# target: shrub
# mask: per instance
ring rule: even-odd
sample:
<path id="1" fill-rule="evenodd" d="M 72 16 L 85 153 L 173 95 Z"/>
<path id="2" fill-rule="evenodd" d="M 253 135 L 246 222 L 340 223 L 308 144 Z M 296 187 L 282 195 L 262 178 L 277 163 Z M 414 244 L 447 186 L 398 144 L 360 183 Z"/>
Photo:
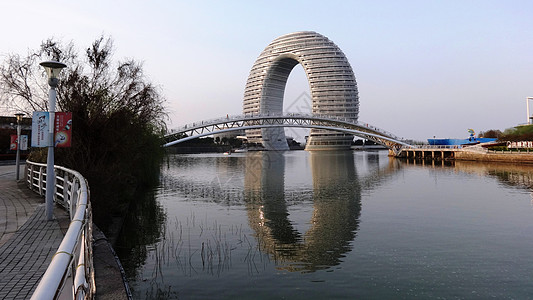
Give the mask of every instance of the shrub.
<path id="1" fill-rule="evenodd" d="M 52 40 L 45 41 L 37 51 L 31 51 L 26 58 L 11 53 L 0 68 L 0 90 L 4 95 L 2 101 L 31 115 L 34 110 L 48 110 L 47 81 L 44 75 L 44 69 L 38 66 L 39 62 L 52 59 L 67 63 L 67 68 L 61 73 L 61 80 L 57 89 L 57 110 L 72 112 L 73 120 L 72 148 L 56 148 L 56 164 L 77 170 L 89 180 L 95 222 L 104 229 L 113 216 L 122 214 L 137 187 L 151 183 L 156 179 L 160 159 L 163 154 L 161 143 L 165 125 L 166 112 L 163 105 L 164 99 L 161 95 L 159 89 L 145 78 L 141 64 L 131 59 L 115 63 L 112 59 L 113 46 L 110 38 L 99 37 L 80 57 L 76 52 L 72 43 L 65 45 Z M 32 153 L 31 158 L 42 159 L 46 154 L 46 149 L 37 149 L 37 153 Z"/>

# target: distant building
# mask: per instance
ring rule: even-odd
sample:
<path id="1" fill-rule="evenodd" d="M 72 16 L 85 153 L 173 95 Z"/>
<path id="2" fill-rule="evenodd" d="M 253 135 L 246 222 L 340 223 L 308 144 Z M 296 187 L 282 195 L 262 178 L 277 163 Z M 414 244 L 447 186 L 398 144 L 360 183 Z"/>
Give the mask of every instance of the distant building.
<path id="1" fill-rule="evenodd" d="M 14 158 L 15 151 L 10 150 L 11 135 L 17 135 L 16 125 L 17 126 L 16 116 L 0 116 L 0 159 L 5 158 L 9 159 Z M 28 135 L 28 146 L 31 145 L 31 126 L 32 118 L 24 118 L 21 122 L 21 135 Z"/>
<path id="2" fill-rule="evenodd" d="M 254 63 L 246 84 L 244 96 L 243 111 L 244 115 L 265 114 L 281 114 L 283 109 L 283 98 L 286 84 L 289 74 L 296 65 L 302 65 L 309 81 L 311 93 L 313 114 L 321 114 L 343 118 L 354 121 L 358 120 L 359 103 L 357 85 L 353 71 L 346 57 L 339 47 L 323 35 L 310 31 L 304 31 L 284 35 L 271 42 L 263 51 Z M 336 149 L 350 149 L 353 138 L 351 135 L 328 130 L 311 129 L 306 150 Z M 269 150 L 288 150 L 283 128 L 264 128 L 260 129 L 247 130 L 246 134 L 250 143 L 259 143 Z"/>

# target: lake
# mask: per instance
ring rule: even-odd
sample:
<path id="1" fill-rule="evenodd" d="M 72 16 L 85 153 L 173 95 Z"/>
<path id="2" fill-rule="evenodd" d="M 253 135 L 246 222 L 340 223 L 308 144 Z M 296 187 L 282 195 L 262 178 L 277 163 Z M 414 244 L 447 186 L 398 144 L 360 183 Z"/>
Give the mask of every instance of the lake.
<path id="1" fill-rule="evenodd" d="M 358 152 L 287 151 L 283 152 L 251 152 L 228 155 L 216 154 L 169 155 L 161 167 L 160 187 L 144 194 L 133 204 L 116 249 L 123 264 L 135 299 L 503 299 L 533 299 L 533 209 L 532 202 L 533 166 L 463 162 L 440 163 L 407 161 L 388 157 L 386 151 Z"/>

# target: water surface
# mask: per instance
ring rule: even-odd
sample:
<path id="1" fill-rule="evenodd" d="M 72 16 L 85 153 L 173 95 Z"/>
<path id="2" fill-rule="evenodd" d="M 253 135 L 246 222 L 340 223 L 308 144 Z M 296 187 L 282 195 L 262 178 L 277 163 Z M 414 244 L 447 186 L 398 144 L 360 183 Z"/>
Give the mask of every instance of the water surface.
<path id="1" fill-rule="evenodd" d="M 251 152 L 226 156 L 217 154 L 171 155 L 162 167 L 160 187 L 137 203 L 128 219 L 117 250 L 126 270 L 135 299 L 171 298 L 178 299 L 486 299 L 523 299 L 533 297 L 533 255 L 533 213 L 531 199 L 532 167 L 503 164 L 456 163 L 452 165 L 403 161 L 387 157 L 387 152 L 319 152 L 290 151 L 286 152 Z"/>

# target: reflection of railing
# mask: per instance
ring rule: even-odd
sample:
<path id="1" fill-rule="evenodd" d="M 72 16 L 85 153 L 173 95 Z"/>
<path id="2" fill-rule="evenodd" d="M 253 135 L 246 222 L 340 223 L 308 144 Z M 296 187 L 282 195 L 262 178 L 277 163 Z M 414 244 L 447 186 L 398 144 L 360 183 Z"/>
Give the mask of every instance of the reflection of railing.
<path id="1" fill-rule="evenodd" d="M 57 299 L 61 296 L 71 299 L 92 299 L 95 292 L 94 274 L 92 248 L 92 216 L 89 198 L 89 189 L 85 179 L 79 172 L 55 165 L 54 201 L 69 211 L 71 223 L 58 249 L 33 295 L 31 299 Z M 46 189 L 46 165 L 27 161 L 26 180 L 31 190 L 44 196 Z M 67 281 L 71 283 L 66 285 Z"/>

